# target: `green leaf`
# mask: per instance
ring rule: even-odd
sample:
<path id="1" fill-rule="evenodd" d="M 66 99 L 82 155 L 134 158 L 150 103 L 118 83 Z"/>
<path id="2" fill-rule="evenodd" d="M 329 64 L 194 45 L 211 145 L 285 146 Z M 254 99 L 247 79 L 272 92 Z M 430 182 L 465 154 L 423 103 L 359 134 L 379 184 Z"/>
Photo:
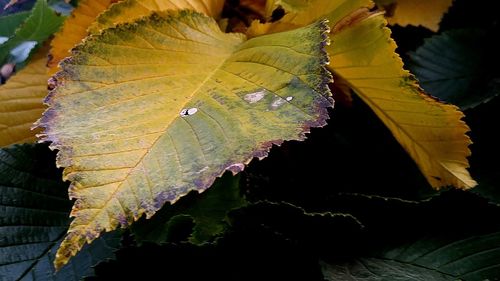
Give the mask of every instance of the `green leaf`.
<path id="1" fill-rule="evenodd" d="M 69 266 L 62 269 L 55 276 L 52 263 L 54 259 L 56 250 L 67 230 L 70 220 L 68 216 L 72 204 L 67 198 L 67 184 L 60 181 L 61 173 L 53 164 L 54 156 L 45 145 L 18 145 L 0 150 L 0 277 L 1 281 L 22 280 L 78 280 L 93 273 L 91 266 L 104 259 L 112 256 L 112 252 L 119 242 L 117 233 L 111 233 L 101 238 L 97 242 L 82 250 Z"/>
<path id="2" fill-rule="evenodd" d="M 336 264 L 331 264 L 324 262 L 320 262 L 324 277 L 328 281 L 345 281 L 343 280 L 364 281 L 427 281 L 431 280 L 436 281 L 457 281 L 454 277 L 437 272 L 437 271 L 413 265 L 390 260 L 374 258 L 359 258 L 348 262 Z"/>
<path id="3" fill-rule="evenodd" d="M 21 12 L 13 14 L 12 14 L 5 16 L 0 17 L 0 36 L 5 37 L 11 37 L 14 33 L 15 31 L 24 21 L 30 14 L 30 12 Z"/>
<path id="4" fill-rule="evenodd" d="M 385 251 L 374 257 L 361 258 L 344 263 L 330 264 L 323 263 L 323 271 L 326 278 L 333 281 L 349 278 L 356 280 L 360 279 L 368 281 L 375 280 L 460 280 L 469 281 L 494 280 L 500 276 L 500 232 L 494 232 L 479 235 L 467 236 L 459 234 L 444 234 L 440 236 L 433 236 L 425 237 L 412 243 L 407 244 Z"/>
<path id="5" fill-rule="evenodd" d="M 138 241 L 150 241 L 158 243 L 174 242 L 170 240 L 172 229 L 176 227 L 177 223 L 184 224 L 186 221 L 186 217 L 195 223 L 194 229 L 189 241 L 195 244 L 201 244 L 209 241 L 222 233 L 225 229 L 227 224 L 226 219 L 226 214 L 233 209 L 242 207 L 247 204 L 240 192 L 239 183 L 240 177 L 226 173 L 223 177 L 217 180 L 210 189 L 200 194 L 193 192 L 179 200 L 176 204 L 165 206 L 149 220 L 144 219 L 139 221 L 132 227 L 132 231 Z"/>
<path id="6" fill-rule="evenodd" d="M 192 11 L 183 10 L 151 15 L 132 24 L 120 25 L 88 38 L 73 50 L 73 57 L 62 64 L 63 71 L 56 74 L 57 86 L 46 99 L 49 107 L 37 124 L 44 129 L 40 140 L 52 142 L 51 148 L 59 150 L 58 165 L 65 167 L 64 178 L 71 181 L 70 197 L 77 199 L 72 214 L 76 217 L 58 254 L 57 265 L 62 265 L 84 245 L 102 232 L 129 225 L 144 214 L 150 217 L 167 202 L 174 202 L 192 190 L 202 191 L 210 187 L 215 179 L 226 171 L 239 172 L 255 157 L 264 158 L 273 144 L 280 144 L 285 140 L 303 140 L 311 128 L 324 126 L 328 117 L 327 108 L 332 106 L 327 85 L 331 78 L 325 67 L 327 60 L 323 47 L 327 42 L 325 21 L 320 21 L 299 29 L 246 40 L 245 35 L 223 33 L 214 19 Z"/>
<path id="7" fill-rule="evenodd" d="M 21 27 L 17 29 L 13 37 L 0 46 L 0 63 L 4 62 L 8 57 L 11 50 L 17 46 L 25 42 L 35 42 L 39 45 L 44 41 L 58 29 L 64 20 L 64 18 L 57 15 L 49 7 L 46 0 L 38 0 L 32 10 L 30 15 Z"/>
<path id="8" fill-rule="evenodd" d="M 493 66 L 491 62 L 495 58 L 498 47 L 491 34 L 483 30 L 477 29 L 462 29 L 449 31 L 432 37 L 414 52 L 410 53 L 410 61 L 409 68 L 417 77 L 422 87 L 429 93 L 443 100 L 459 106 L 463 109 L 468 109 L 490 100 L 500 93 L 498 77 L 491 77 L 497 65 Z"/>

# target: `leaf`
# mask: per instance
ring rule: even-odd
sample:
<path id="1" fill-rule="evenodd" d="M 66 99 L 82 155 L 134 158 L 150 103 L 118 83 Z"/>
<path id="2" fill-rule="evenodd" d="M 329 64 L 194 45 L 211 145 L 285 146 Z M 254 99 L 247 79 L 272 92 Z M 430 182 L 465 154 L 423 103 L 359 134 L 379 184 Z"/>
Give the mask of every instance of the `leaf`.
<path id="1" fill-rule="evenodd" d="M 40 130 L 34 131 L 30 129 L 33 123 L 40 117 L 44 110 L 43 100 L 47 93 L 47 81 L 49 77 L 46 73 L 46 60 L 47 48 L 41 48 L 34 56 L 28 65 L 7 81 L 5 85 L 0 86 L 0 146 L 6 146 L 16 143 L 35 142 L 35 134 Z"/>
<path id="2" fill-rule="evenodd" d="M 56 15 L 49 7 L 46 0 L 38 0 L 33 8 L 30 17 L 27 18 L 25 22 L 20 28 L 16 30 L 15 35 L 9 40 L 0 46 L 0 63 L 6 60 L 11 50 L 17 46 L 25 42 L 36 42 L 38 45 L 45 41 L 48 37 L 58 30 L 64 19 L 61 17 Z"/>
<path id="3" fill-rule="evenodd" d="M 326 279 L 334 281 L 339 280 L 416 280 L 463 280 L 467 281 L 494 280 L 500 275 L 500 232 L 493 232 L 480 235 L 467 236 L 455 239 L 456 234 L 451 235 L 433 236 L 425 237 L 414 242 L 391 249 L 373 257 L 365 257 L 341 263 L 322 263 L 323 272 Z"/>
<path id="4" fill-rule="evenodd" d="M 70 56 L 70 50 L 82 41 L 88 34 L 87 30 L 91 24 L 95 21 L 99 14 L 108 9 L 111 4 L 120 0 L 82 0 L 74 10 L 69 18 L 64 23 L 60 31 L 56 33 L 54 38 L 51 42 L 51 57 L 48 64 L 50 68 L 49 73 L 51 75 L 58 71 L 58 65 L 61 60 L 69 56 Z"/>
<path id="5" fill-rule="evenodd" d="M 354 11 L 372 8 L 373 4 L 371 0 L 283 0 L 268 0 L 266 8 L 267 16 L 271 17 L 273 11 L 280 7 L 285 8 L 285 16 L 277 22 L 264 24 L 265 28 L 254 22 L 252 27 L 248 31 L 255 36 L 270 33 L 279 32 L 296 28 L 307 25 L 317 20 L 324 18 L 328 19 L 330 26 L 334 26 L 342 20 L 348 18 Z M 252 30 L 252 28 L 261 29 L 260 30 Z"/>
<path id="6" fill-rule="evenodd" d="M 454 239 L 447 235 L 432 237 L 428 237 L 406 245 L 387 251 L 383 254 L 383 258 L 432 269 L 452 276 L 456 279 L 467 280 L 493 280 L 499 276 L 500 272 L 500 232 L 493 232 L 484 234 L 465 237 L 458 239 Z"/>
<path id="7" fill-rule="evenodd" d="M 18 13 L 12 14 L 5 16 L 0 17 L 0 36 L 9 38 L 10 37 L 14 34 L 15 30 L 21 25 L 30 14 L 29 12 L 20 12 Z"/>
<path id="8" fill-rule="evenodd" d="M 424 90 L 441 99 L 459 106 L 464 110 L 471 108 L 488 101 L 500 94 L 500 89 L 487 89 L 493 78 L 491 76 L 497 66 L 494 62 L 494 53 L 498 50 L 498 46 L 488 38 L 492 35 L 483 30 L 477 29 L 462 29 L 445 32 L 430 38 L 414 52 L 410 53 L 409 69 L 415 74 Z"/>
<path id="9" fill-rule="evenodd" d="M 412 25 L 417 26 L 421 25 L 435 32 L 439 31 L 439 24 L 443 15 L 448 11 L 454 0 L 395 0 L 395 9 L 392 15 L 388 17 L 389 24 L 397 24 L 403 26 Z"/>
<path id="10" fill-rule="evenodd" d="M 54 156 L 45 145 L 18 145 L 8 148 L 0 149 L 0 273 L 1 280 L 9 281 L 14 280 L 54 280 L 59 281 L 78 280 L 93 273 L 92 268 L 97 262 L 112 256 L 112 252 L 119 243 L 117 233 L 110 233 L 99 240 L 94 244 L 84 248 L 78 256 L 73 259 L 70 265 L 55 274 L 51 263 L 54 259 L 54 253 L 66 232 L 70 220 L 68 216 L 71 204 L 66 195 L 67 185 L 60 180 L 61 172 L 55 166 L 47 163 L 54 163 Z"/>
<path id="11" fill-rule="evenodd" d="M 328 281 L 342 281 L 346 280 L 361 281 L 377 281 L 381 280 L 400 281 L 426 281 L 430 280 L 437 281 L 455 281 L 456 279 L 449 275 L 438 272 L 438 271 L 396 261 L 388 260 L 377 258 L 358 258 L 347 262 L 336 264 L 337 263 L 331 264 L 324 262 L 320 262 L 324 277 Z"/>
<path id="12" fill-rule="evenodd" d="M 201 244 L 209 241 L 223 232 L 226 227 L 226 214 L 233 209 L 245 206 L 247 203 L 240 193 L 239 184 L 239 176 L 233 176 L 226 174 L 221 178 L 216 180 L 210 189 L 200 195 L 193 193 L 182 198 L 172 206 L 165 206 L 150 219 L 138 221 L 132 228 L 135 238 L 139 241 L 151 241 L 157 243 L 174 242 L 169 240 L 173 224 L 173 219 L 181 217 L 188 217 L 196 223 L 189 241 L 195 244 Z"/>
<path id="13" fill-rule="evenodd" d="M 91 26 L 88 31 L 92 34 L 97 34 L 102 30 L 124 23 L 134 22 L 142 17 L 147 16 L 154 12 L 163 12 L 169 10 L 175 10 L 190 9 L 218 19 L 220 15 L 224 4 L 224 0 L 165 0 L 161 1 L 157 0 L 126 0 L 111 7 L 101 15 L 97 19 Z"/>
<path id="14" fill-rule="evenodd" d="M 395 52 L 396 45 L 390 37 L 390 32 L 385 26 L 385 20 L 379 15 L 367 19 L 352 27 L 335 34 L 331 38 L 333 45 L 326 47 L 332 62 L 329 67 L 337 74 L 349 83 L 358 96 L 370 106 L 414 160 L 430 184 L 435 188 L 446 186 L 453 186 L 465 189 L 473 187 L 477 184 L 470 176 L 467 170 L 468 164 L 467 158 L 470 154 L 468 146 L 471 142 L 469 137 L 465 135 L 469 128 L 461 119 L 464 115 L 455 106 L 443 104 L 434 100 L 421 91 L 411 75 L 403 69 L 403 64 Z"/>
<path id="15" fill-rule="evenodd" d="M 332 31 L 329 35 L 333 43 L 326 47 L 331 61 L 329 68 L 335 75 L 345 80 L 362 100 L 370 106 L 414 160 L 428 181 L 435 189 L 449 185 L 465 189 L 475 186 L 476 182 L 469 176 L 467 158 L 470 154 L 468 146 L 471 142 L 466 134 L 469 130 L 468 126 L 461 120 L 464 115 L 454 106 L 442 104 L 423 93 L 408 71 L 404 70 L 402 61 L 395 52 L 396 44 L 390 37 L 390 32 L 381 14 L 369 12 L 370 1 L 355 1 L 303 0 L 276 0 L 275 3 L 295 3 L 294 9 L 286 14 L 280 21 L 271 24 L 266 31 L 270 33 L 303 25 L 324 17 L 328 18 Z"/>
<path id="16" fill-rule="evenodd" d="M 242 34 L 223 34 L 213 19 L 198 13 L 185 11 L 154 15 L 138 22 L 107 30 L 97 36 L 92 36 L 74 50 L 74 56 L 62 65 L 63 71 L 56 76 L 58 87 L 46 98 L 49 108 L 38 122 L 39 126 L 45 128 L 41 141 L 52 141 L 51 149 L 59 149 L 58 165 L 65 167 L 64 178 L 71 181 L 70 197 L 77 199 L 72 215 L 76 217 L 58 253 L 55 266 L 59 267 L 78 251 L 86 241 L 90 242 L 102 232 L 126 226 L 145 213 L 149 218 L 166 202 L 173 202 L 192 190 L 205 191 L 226 169 L 237 173 L 254 157 L 265 157 L 272 144 L 280 144 L 283 140 L 304 139 L 310 127 L 323 126 L 328 117 L 327 108 L 331 106 L 327 84 L 331 78 L 323 67 L 327 60 L 323 50 L 326 28 L 323 22 L 289 32 L 259 37 L 246 41 Z"/>

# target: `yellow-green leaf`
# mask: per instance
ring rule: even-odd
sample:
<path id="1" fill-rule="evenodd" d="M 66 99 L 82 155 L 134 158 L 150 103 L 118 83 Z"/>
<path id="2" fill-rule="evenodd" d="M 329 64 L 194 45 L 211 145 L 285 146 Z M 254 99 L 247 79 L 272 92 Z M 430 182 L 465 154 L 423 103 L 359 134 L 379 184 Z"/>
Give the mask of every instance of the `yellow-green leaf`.
<path id="1" fill-rule="evenodd" d="M 100 14 L 108 8 L 113 3 L 121 0 L 82 0 L 74 10 L 69 18 L 65 22 L 62 28 L 55 36 L 51 43 L 51 58 L 49 62 L 50 74 L 53 74 L 58 71 L 58 65 L 61 60 L 70 55 L 70 51 L 73 47 L 81 42 L 88 34 L 87 30 L 97 17 Z"/>
<path id="2" fill-rule="evenodd" d="M 47 48 L 41 48 L 33 57 L 28 65 L 7 81 L 5 85 L 0 86 L 0 146 L 5 146 L 17 143 L 31 142 L 35 140 L 35 131 L 30 130 L 32 125 L 41 115 L 45 108 L 42 102 L 47 93 L 47 81 L 49 77 L 46 73 L 47 71 L 46 64 Z"/>
<path id="3" fill-rule="evenodd" d="M 390 31 L 385 27 L 386 22 L 381 14 L 367 19 L 354 26 L 331 36 L 332 45 L 327 47 L 331 62 L 330 68 L 348 82 L 361 99 L 371 107 L 377 115 L 391 131 L 395 137 L 415 161 L 431 185 L 436 188 L 450 185 L 464 189 L 473 187 L 477 184 L 470 176 L 467 170 L 468 164 L 467 157 L 471 154 L 467 146 L 472 143 L 466 134 L 469 130 L 468 126 L 461 120 L 464 116 L 455 106 L 440 103 L 423 93 L 409 72 L 403 69 L 403 63 L 395 51 L 396 45 L 390 37 Z"/>
<path id="4" fill-rule="evenodd" d="M 64 178 L 71 181 L 70 197 L 76 199 L 72 214 L 75 218 L 66 237 L 57 254 L 56 266 L 60 267 L 87 242 L 91 242 L 103 231 L 109 231 L 119 226 L 127 226 L 144 213 L 150 218 L 165 202 L 173 202 L 191 190 L 204 191 L 227 169 L 237 173 L 254 157 L 265 157 L 272 144 L 280 144 L 283 140 L 303 139 L 310 128 L 324 125 L 328 117 L 327 108 L 331 106 L 327 84 L 332 79 L 325 67 L 327 56 L 323 49 L 327 39 L 324 21 L 297 30 L 254 38 L 246 41 L 244 34 L 223 34 L 214 19 L 195 12 L 183 10 L 164 14 L 156 14 L 132 24 L 121 25 L 89 38 L 74 50 L 73 57 L 62 64 L 63 71 L 56 76 L 58 86 L 47 97 L 48 109 L 38 124 L 45 129 L 41 140 L 52 142 L 51 148 L 59 150 L 58 165 L 65 167 Z"/>
<path id="5" fill-rule="evenodd" d="M 107 28 L 115 26 L 118 24 L 132 22 L 142 17 L 149 15 L 153 12 L 172 10 L 190 9 L 207 15 L 216 18 L 220 16 L 224 4 L 224 0 L 126 0 L 118 4 L 114 5 L 108 10 L 98 17 L 96 21 L 91 26 L 89 30 L 91 34 L 96 34 Z"/>

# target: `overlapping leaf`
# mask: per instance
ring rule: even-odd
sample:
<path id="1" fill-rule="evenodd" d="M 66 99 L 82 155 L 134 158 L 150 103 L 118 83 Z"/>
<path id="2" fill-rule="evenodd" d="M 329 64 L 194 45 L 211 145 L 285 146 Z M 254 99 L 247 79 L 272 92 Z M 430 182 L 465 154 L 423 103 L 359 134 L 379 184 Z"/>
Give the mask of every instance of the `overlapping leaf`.
<path id="1" fill-rule="evenodd" d="M 43 100 L 47 93 L 47 81 L 49 77 L 47 74 L 46 62 L 47 48 L 41 48 L 33 57 L 28 65 L 11 78 L 5 85 L 0 86 L 0 146 L 5 146 L 16 143 L 32 142 L 36 139 L 35 136 L 36 131 L 30 129 L 33 123 L 40 117 L 44 110 Z"/>
<path id="2" fill-rule="evenodd" d="M 48 108 L 38 125 L 45 128 L 42 140 L 52 142 L 51 148 L 60 150 L 57 164 L 65 167 L 64 178 L 72 181 L 70 196 L 77 199 L 72 214 L 75 218 L 57 256 L 56 266 L 60 267 L 86 243 L 92 241 L 103 231 L 109 231 L 120 225 L 125 227 L 145 213 L 150 217 L 166 202 L 173 202 L 191 190 L 205 191 L 226 169 L 237 173 L 254 157 L 264 157 L 271 146 L 290 139 L 302 139 L 310 127 L 323 126 L 328 115 L 326 108 L 331 106 L 327 84 L 331 79 L 323 65 L 328 61 L 324 52 L 326 26 L 322 21 L 294 31 L 263 36 L 246 41 L 242 34 L 226 34 L 221 32 L 215 20 L 196 12 L 182 11 L 150 16 L 136 23 L 104 31 L 101 35 L 92 37 L 74 50 L 74 57 L 63 64 L 63 71 L 56 78 L 59 85 L 47 98 Z"/>
<path id="3" fill-rule="evenodd" d="M 438 31 L 441 19 L 448 10 L 452 4 L 454 0 L 375 0 L 376 4 L 389 5 L 394 5 L 394 9 L 388 16 L 388 20 L 390 24 L 397 24 L 403 26 L 412 25 L 417 26 L 421 25 L 428 28 L 433 31 Z"/>
<path id="4" fill-rule="evenodd" d="M 113 251 L 119 243 L 119 236 L 115 233 L 111 233 L 102 238 L 96 243 L 87 247 L 72 261 L 70 265 L 55 274 L 52 264 L 55 256 L 55 251 L 67 230 L 69 222 L 68 214 L 72 203 L 67 198 L 67 185 L 60 180 L 61 173 L 54 165 L 54 156 L 45 145 L 20 145 L 9 148 L 0 149 L 0 279 L 4 281 L 24 280 L 57 281 L 79 280 L 93 272 L 91 266 L 104 259 L 112 257 Z"/>
<path id="5" fill-rule="evenodd" d="M 120 1 L 121 0 L 81 0 L 79 3 L 77 8 L 73 11 L 71 16 L 65 22 L 62 28 L 55 36 L 51 43 L 51 58 L 49 62 L 50 73 L 53 74 L 59 70 L 57 66 L 62 59 L 70 55 L 69 51 L 76 45 L 82 41 L 88 34 L 87 30 L 92 23 L 96 20 L 97 16 L 107 9 L 112 3 Z"/>
<path id="6" fill-rule="evenodd" d="M 385 27 L 385 19 L 380 15 L 363 21 L 352 27 L 332 36 L 333 45 L 328 50 L 332 62 L 330 66 L 332 70 L 347 81 L 358 95 L 370 106 L 414 160 L 429 182 L 434 187 L 453 186 L 466 189 L 477 185 L 467 172 L 470 140 L 465 134 L 470 128 L 460 119 L 464 116 L 455 106 L 443 104 L 434 100 L 421 91 L 416 83 L 407 71 L 403 70 L 403 65 L 400 59 L 395 53 L 396 44 L 390 39 L 390 31 Z"/>
<path id="7" fill-rule="evenodd" d="M 170 10 L 177 10 L 188 9 L 196 11 L 212 17 L 217 18 L 220 16 L 224 4 L 224 0 L 152 0 L 126 0 L 118 4 L 114 5 L 97 18 L 97 21 L 93 23 L 89 29 L 90 33 L 95 34 L 107 28 L 115 26 L 118 24 L 132 22 L 150 14 L 153 12 L 158 12 Z"/>
<path id="8" fill-rule="evenodd" d="M 477 184 L 467 172 L 470 140 L 465 134 L 469 129 L 461 119 L 463 115 L 456 107 L 439 103 L 421 91 L 412 77 L 403 67 L 402 61 L 395 52 L 396 45 L 390 37 L 390 32 L 386 27 L 386 22 L 381 14 L 372 14 L 367 9 L 371 7 L 369 1 L 329 1 L 325 0 L 305 1 L 280 0 L 281 6 L 286 2 L 295 4 L 294 9 L 280 21 L 271 25 L 266 31 L 272 32 L 276 30 L 287 29 L 306 24 L 322 17 L 330 19 L 332 45 L 326 47 L 332 63 L 328 67 L 337 75 L 346 81 L 354 90 L 374 111 L 415 161 L 431 185 L 436 188 L 450 185 L 460 188 L 471 188 Z M 305 4 L 301 6 L 296 3 Z"/>
<path id="9" fill-rule="evenodd" d="M 12 14 L 5 16 L 0 17 L 0 36 L 2 37 L 6 37 L 8 38 L 14 35 L 15 31 L 24 21 L 30 14 L 29 12 L 20 12 L 18 13 Z"/>
<path id="10" fill-rule="evenodd" d="M 247 204 L 240 191 L 239 184 L 240 176 L 231 176 L 227 173 L 215 182 L 209 190 L 201 194 L 193 194 L 184 197 L 175 204 L 171 206 L 165 206 L 150 219 L 138 221 L 132 228 L 135 238 L 139 241 L 151 241 L 156 243 L 175 242 L 170 240 L 172 236 L 175 236 L 175 230 L 180 218 L 181 223 L 186 220 L 191 220 L 194 224 L 191 235 L 188 236 L 189 241 L 195 244 L 200 244 L 211 241 L 215 237 L 221 234 L 225 229 L 227 225 L 226 218 L 226 214 L 233 209 L 242 207 Z"/>
<path id="11" fill-rule="evenodd" d="M 20 28 L 16 30 L 15 35 L 6 42 L 0 46 L 0 63 L 4 62 L 8 57 L 11 50 L 20 44 L 26 42 L 33 42 L 37 44 L 40 44 L 56 31 L 62 23 L 64 19 L 53 12 L 49 7 L 46 0 L 38 0 L 33 8 L 29 17 Z"/>
<path id="12" fill-rule="evenodd" d="M 497 70 L 499 60 L 495 58 L 499 46 L 493 38 L 493 34 L 480 29 L 461 29 L 445 32 L 429 39 L 414 52 L 410 53 L 409 69 L 415 74 L 423 88 L 429 93 L 443 100 L 459 106 L 463 109 L 468 109 L 490 100 L 500 94 L 500 74 Z"/>

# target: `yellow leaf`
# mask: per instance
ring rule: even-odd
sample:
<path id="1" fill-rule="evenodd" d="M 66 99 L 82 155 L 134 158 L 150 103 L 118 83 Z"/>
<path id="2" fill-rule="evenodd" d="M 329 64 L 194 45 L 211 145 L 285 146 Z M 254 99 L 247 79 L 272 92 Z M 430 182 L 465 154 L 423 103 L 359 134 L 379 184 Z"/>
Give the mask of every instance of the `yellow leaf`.
<path id="1" fill-rule="evenodd" d="M 49 68 L 50 66 L 49 74 L 51 75 L 58 71 L 58 65 L 61 60 L 70 55 L 69 51 L 76 45 L 80 43 L 88 34 L 87 30 L 90 25 L 94 22 L 98 15 L 104 11 L 113 3 L 120 1 L 121 0 L 83 0 L 79 2 L 78 7 L 72 12 L 71 16 L 67 19 L 59 32 L 55 36 L 51 43 L 51 58 L 49 61 Z"/>
<path id="2" fill-rule="evenodd" d="M 222 33 L 214 19 L 195 12 L 184 10 L 144 18 L 137 22 L 106 30 L 100 35 L 92 36 L 74 50 L 74 56 L 62 64 L 63 71 L 56 76 L 58 86 L 46 97 L 49 107 L 37 124 L 45 129 L 41 140 L 52 142 L 51 148 L 59 150 L 57 165 L 65 167 L 64 178 L 71 181 L 70 197 L 76 199 L 72 214 L 75 218 L 56 256 L 55 264 L 59 268 L 87 242 L 93 241 L 101 232 L 130 224 L 144 213 L 150 218 L 165 202 L 173 202 L 191 190 L 203 191 L 227 169 L 238 173 L 253 157 L 264 158 L 272 144 L 280 144 L 283 140 L 303 139 L 311 127 L 323 126 L 328 118 L 327 108 L 332 105 L 327 84 L 332 79 L 325 67 L 327 56 L 323 48 L 327 40 L 325 23 L 321 22 L 296 30 L 246 40 L 244 35 Z"/>
<path id="3" fill-rule="evenodd" d="M 328 19 L 331 26 L 348 16 L 354 11 L 365 7 L 370 9 L 375 4 L 370 0 L 269 0 L 266 9 L 269 17 L 271 12 L 278 7 L 284 7 L 286 14 L 279 22 L 299 26 L 303 26 L 322 18 Z"/>
<path id="4" fill-rule="evenodd" d="M 433 31 L 438 31 L 440 22 L 443 15 L 449 8 L 452 4 L 453 0 L 396 0 L 395 9 L 392 16 L 388 17 L 389 24 L 398 24 L 402 26 L 412 25 L 416 26 L 421 25 L 428 28 Z"/>
<path id="5" fill-rule="evenodd" d="M 47 48 L 41 48 L 33 57 L 28 65 L 7 81 L 5 85 L 0 86 L 0 146 L 5 146 L 17 143 L 31 142 L 35 140 L 35 135 L 36 131 L 30 131 L 32 125 L 41 115 L 45 108 L 42 102 L 47 93 L 47 82 L 48 78 L 46 64 Z"/>
<path id="6" fill-rule="evenodd" d="M 98 20 L 93 23 L 89 29 L 90 34 L 96 34 L 107 28 L 115 26 L 118 24 L 132 22 L 150 14 L 153 12 L 157 12 L 169 10 L 174 10 L 189 9 L 217 18 L 220 16 L 224 4 L 224 0 L 126 0 L 113 6 L 96 19 Z"/>
<path id="7" fill-rule="evenodd" d="M 331 35 L 332 45 L 327 47 L 331 62 L 330 68 L 337 74 L 347 81 L 362 100 L 369 105 L 377 115 L 391 131 L 395 137 L 415 161 L 431 185 L 436 188 L 450 185 L 464 189 L 473 187 L 477 183 L 469 176 L 467 158 L 470 154 L 468 147 L 471 143 L 470 139 L 465 135 L 469 128 L 461 119 L 465 116 L 454 106 L 440 103 L 423 93 L 408 71 L 404 70 L 402 60 L 395 54 L 396 44 L 390 37 L 390 31 L 385 27 L 386 22 L 381 14 L 367 19 L 352 27 L 344 30 L 337 34 Z"/>
<path id="8" fill-rule="evenodd" d="M 469 166 L 467 158 L 470 154 L 468 147 L 471 142 L 466 133 L 470 128 L 461 120 L 464 115 L 455 106 L 442 104 L 423 93 L 407 70 L 403 70 L 403 63 L 395 51 L 396 45 L 386 27 L 387 23 L 380 13 L 370 13 L 367 9 L 371 7 L 369 1 L 332 0 L 274 0 L 276 6 L 293 3 L 293 8 L 278 22 L 252 28 L 253 33 L 273 32 L 277 29 L 290 29 L 296 26 L 302 26 L 325 16 L 330 21 L 332 45 L 327 47 L 331 62 L 329 66 L 330 70 L 347 82 L 362 100 L 370 106 L 416 163 L 430 184 L 435 188 L 451 185 L 460 188 L 466 189 L 477 185 L 467 170 Z"/>
<path id="9" fill-rule="evenodd" d="M 324 18 L 328 19 L 330 26 L 333 26 L 349 17 L 355 11 L 369 9 L 375 6 L 371 0 L 268 0 L 266 8 L 267 17 L 270 17 L 273 11 L 279 7 L 285 8 L 286 15 L 279 21 L 271 23 L 261 23 L 254 21 L 245 34 L 250 37 L 255 37 L 260 35 L 290 30 L 304 26 L 316 20 Z"/>

